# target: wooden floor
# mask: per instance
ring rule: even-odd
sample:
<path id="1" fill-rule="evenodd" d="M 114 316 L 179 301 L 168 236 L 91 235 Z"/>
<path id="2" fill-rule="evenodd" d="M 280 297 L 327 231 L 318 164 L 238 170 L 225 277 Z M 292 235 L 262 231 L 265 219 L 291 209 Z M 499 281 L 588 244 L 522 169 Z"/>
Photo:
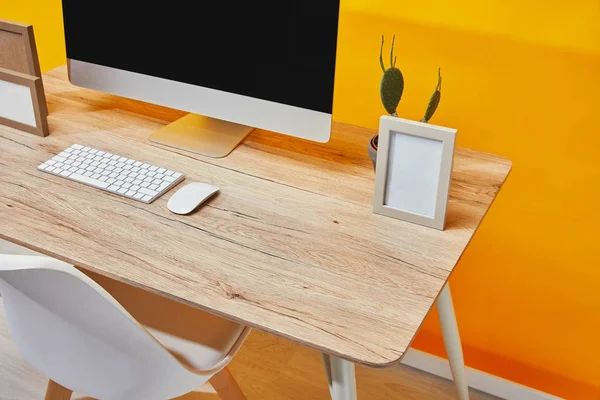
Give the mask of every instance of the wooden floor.
<path id="1" fill-rule="evenodd" d="M 319 353 L 288 341 L 254 330 L 230 366 L 232 372 L 248 399 L 286 400 L 328 399 L 328 389 Z M 423 399 L 456 399 L 452 383 L 448 381 L 405 366 L 398 366 L 382 370 L 357 367 L 357 376 L 359 399 L 371 400 L 390 399 L 418 400 Z M 43 399 L 47 379 L 23 361 L 13 343 L 8 331 L 1 299 L 0 300 L 0 400 L 16 400 Z M 177 400 L 219 400 L 215 394 L 195 393 L 181 397 Z M 473 392 L 471 400 L 494 399 L 490 396 Z M 76 395 L 72 398 L 83 399 Z"/>

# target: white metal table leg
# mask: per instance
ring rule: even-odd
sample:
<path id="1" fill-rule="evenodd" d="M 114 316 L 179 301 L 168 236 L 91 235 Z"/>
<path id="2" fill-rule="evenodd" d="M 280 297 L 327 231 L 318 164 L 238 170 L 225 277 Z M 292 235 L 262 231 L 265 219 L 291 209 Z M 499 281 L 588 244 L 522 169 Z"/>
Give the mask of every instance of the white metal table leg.
<path id="1" fill-rule="evenodd" d="M 353 363 L 335 356 L 331 356 L 327 354 L 323 353 L 323 360 L 329 386 L 330 393 L 332 400 L 356 400 L 357 396 L 356 387 L 355 368 Z"/>
<path id="2" fill-rule="evenodd" d="M 458 329 L 449 283 L 447 283 L 440 294 L 436 303 L 444 342 L 453 378 L 460 400 L 469 400 L 468 386 L 466 378 L 464 360 L 461 342 Z"/>

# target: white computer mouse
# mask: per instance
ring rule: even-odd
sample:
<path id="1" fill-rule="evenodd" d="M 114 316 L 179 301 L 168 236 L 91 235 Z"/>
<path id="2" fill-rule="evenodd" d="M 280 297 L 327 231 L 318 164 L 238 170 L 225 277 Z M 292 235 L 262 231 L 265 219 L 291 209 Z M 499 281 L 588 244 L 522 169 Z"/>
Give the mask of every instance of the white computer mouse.
<path id="1" fill-rule="evenodd" d="M 219 191 L 218 187 L 212 185 L 201 183 L 189 183 L 176 191 L 169 200 L 167 206 L 170 211 L 177 214 L 187 214 L 193 211 L 204 202 Z"/>

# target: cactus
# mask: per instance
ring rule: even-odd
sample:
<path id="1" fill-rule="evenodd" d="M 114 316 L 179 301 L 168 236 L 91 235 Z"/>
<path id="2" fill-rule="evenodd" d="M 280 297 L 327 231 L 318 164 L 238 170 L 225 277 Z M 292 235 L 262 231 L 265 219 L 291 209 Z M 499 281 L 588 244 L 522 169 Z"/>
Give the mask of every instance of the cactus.
<path id="1" fill-rule="evenodd" d="M 395 67 L 396 63 L 396 58 L 393 54 L 394 48 L 395 35 L 393 36 L 390 54 L 390 68 L 386 69 L 384 65 L 383 58 L 384 37 L 382 34 L 382 39 L 379 59 L 383 74 L 380 84 L 380 93 L 382 104 L 388 113 L 393 116 L 397 116 L 396 110 L 401 99 L 404 87 L 404 79 L 400 70 Z"/>
<path id="2" fill-rule="evenodd" d="M 438 81 L 434 92 L 431 97 L 429 102 L 424 116 L 421 120 L 421 122 L 428 123 L 431 118 L 437 109 L 441 98 L 441 85 L 442 83 L 441 70 L 442 69 L 438 68 Z"/>

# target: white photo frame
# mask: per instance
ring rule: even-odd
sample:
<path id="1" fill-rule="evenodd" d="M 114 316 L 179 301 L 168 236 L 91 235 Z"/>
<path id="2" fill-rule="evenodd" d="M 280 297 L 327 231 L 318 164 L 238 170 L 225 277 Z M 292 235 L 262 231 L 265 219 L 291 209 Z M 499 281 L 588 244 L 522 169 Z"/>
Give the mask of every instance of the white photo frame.
<path id="1" fill-rule="evenodd" d="M 457 130 L 449 128 L 388 116 L 381 116 L 380 123 L 377 157 L 374 201 L 373 208 L 374 213 L 442 230 L 444 229 L 452 170 L 455 141 Z"/>

